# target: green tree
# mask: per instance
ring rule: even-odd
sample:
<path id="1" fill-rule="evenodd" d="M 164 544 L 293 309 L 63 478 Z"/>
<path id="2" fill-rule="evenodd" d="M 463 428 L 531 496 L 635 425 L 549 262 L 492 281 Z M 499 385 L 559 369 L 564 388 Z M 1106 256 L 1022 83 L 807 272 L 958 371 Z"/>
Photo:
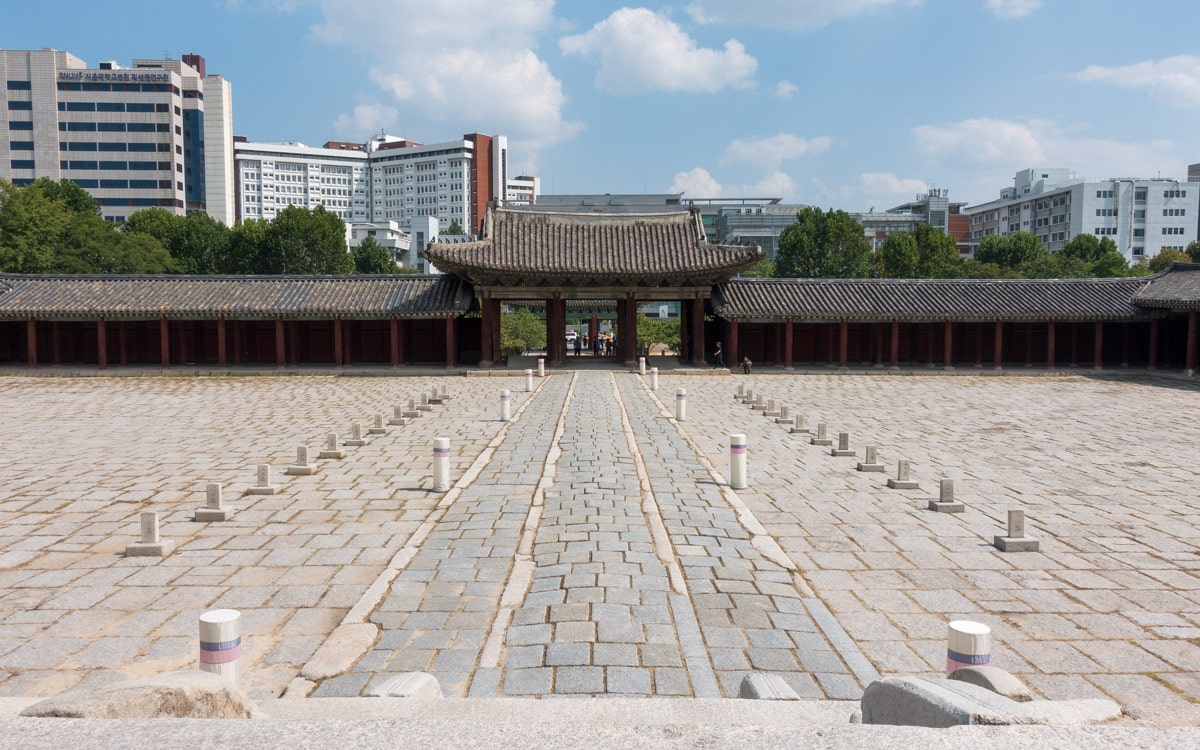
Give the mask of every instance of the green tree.
<path id="1" fill-rule="evenodd" d="M 89 193 L 74 182 L 65 178 L 55 182 L 47 178 L 40 178 L 34 182 L 41 185 L 47 197 L 54 201 L 61 203 L 67 211 L 78 214 L 100 216 L 100 208 L 96 201 Z"/>
<path id="2" fill-rule="evenodd" d="M 262 263 L 261 257 L 264 251 L 266 233 L 270 223 L 263 220 L 249 219 L 237 223 L 229 231 L 223 257 L 218 261 L 223 273 L 237 275 L 264 273 L 266 272 L 259 270 Z"/>
<path id="3" fill-rule="evenodd" d="M 156 239 L 146 234 L 123 234 L 94 214 L 76 215 L 68 229 L 61 249 L 56 257 L 52 271 L 59 273 L 82 274 L 151 274 L 176 271 L 176 265 L 169 254 Z"/>
<path id="4" fill-rule="evenodd" d="M 904 233 L 893 233 L 886 237 L 878 250 L 877 267 L 877 272 L 880 277 L 887 278 L 919 278 L 920 254 L 916 239 L 912 234 Z"/>
<path id="5" fill-rule="evenodd" d="M 526 308 L 517 308 L 502 313 L 500 322 L 501 332 L 501 349 L 503 354 L 507 356 L 522 354 L 527 351 L 540 350 L 546 348 L 546 322 Z"/>
<path id="6" fill-rule="evenodd" d="M 466 235 L 461 225 L 457 220 L 453 220 L 447 230 L 441 234 L 450 235 L 459 235 L 457 236 Z"/>
<path id="7" fill-rule="evenodd" d="M 26 187 L 17 187 L 6 181 L 0 181 L 0 270 L 18 273 L 46 273 L 52 268 L 71 217 L 62 203 L 51 198 L 47 192 L 47 185 L 54 185 L 50 180 L 38 180 Z"/>
<path id="8" fill-rule="evenodd" d="M 1148 269 L 1153 273 L 1157 273 L 1166 270 L 1175 262 L 1180 262 L 1187 263 L 1192 262 L 1191 257 L 1187 252 L 1183 252 L 1164 249 L 1150 259 L 1147 265 Z"/>
<path id="9" fill-rule="evenodd" d="M 1185 251 L 1189 256 L 1192 263 L 1200 263 L 1200 241 L 1191 241 L 1188 245 Z"/>
<path id="10" fill-rule="evenodd" d="M 207 275 L 228 272 L 221 266 L 226 257 L 229 240 L 229 232 L 228 228 L 205 213 L 191 213 L 176 224 L 171 234 L 167 248 L 178 265 L 182 273 Z"/>
<path id="11" fill-rule="evenodd" d="M 123 225 L 123 231 L 128 234 L 133 234 L 137 233 L 146 234 L 154 238 L 164 247 L 169 247 L 179 224 L 183 222 L 183 217 L 174 214 L 162 208 L 155 207 L 137 211 L 129 215 Z"/>
<path id="12" fill-rule="evenodd" d="M 1088 233 L 1082 233 L 1075 236 L 1062 247 L 1057 253 L 1058 257 L 1076 258 L 1090 264 L 1098 260 L 1101 254 L 1100 241 L 1095 235 Z"/>
<path id="13" fill-rule="evenodd" d="M 764 259 L 757 264 L 742 272 L 739 276 L 751 278 L 770 278 L 775 276 L 775 264 L 769 259 Z"/>
<path id="14" fill-rule="evenodd" d="M 676 318 L 665 319 L 643 315 L 637 315 L 637 333 L 639 350 L 643 348 L 647 350 L 657 344 L 665 345 L 671 352 L 679 352 L 681 345 L 680 320 Z"/>
<path id="15" fill-rule="evenodd" d="M 866 277 L 870 275 L 872 250 L 860 224 L 844 211 L 831 210 L 827 213 L 816 207 L 806 206 L 797 215 L 797 221 L 782 232 L 779 241 L 779 251 L 776 261 L 776 274 L 780 277 L 812 277 L 835 278 Z"/>
<path id="16" fill-rule="evenodd" d="M 952 278 L 960 275 L 961 258 L 955 238 L 949 235 L 941 229 L 928 224 L 919 224 L 916 228 L 914 235 L 918 251 L 919 262 L 917 270 L 917 278 Z"/>
<path id="17" fill-rule="evenodd" d="M 1033 233 L 1020 231 L 1007 236 L 999 235 L 991 235 L 982 239 L 974 254 L 974 258 L 982 263 L 993 263 L 1002 267 L 1020 271 L 1023 265 L 1038 273 L 1054 267 L 1046 262 L 1050 255 L 1039 239 Z"/>
<path id="18" fill-rule="evenodd" d="M 258 273 L 283 274 L 351 274 L 355 268 L 353 258 L 346 250 L 344 224 L 340 218 L 320 206 L 312 210 L 289 205 L 272 220 L 265 233 L 263 251 L 259 256 Z"/>
<path id="19" fill-rule="evenodd" d="M 395 274 L 398 270 L 398 266 L 390 252 L 379 244 L 373 237 L 367 236 L 352 252 L 355 268 L 355 272 L 359 274 Z"/>

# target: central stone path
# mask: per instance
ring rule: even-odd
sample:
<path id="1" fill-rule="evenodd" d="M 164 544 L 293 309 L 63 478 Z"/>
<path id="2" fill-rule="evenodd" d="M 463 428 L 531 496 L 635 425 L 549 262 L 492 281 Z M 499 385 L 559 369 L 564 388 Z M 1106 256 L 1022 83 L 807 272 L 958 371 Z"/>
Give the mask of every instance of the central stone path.
<path id="1" fill-rule="evenodd" d="M 488 464 L 448 507 L 370 618 L 383 632 L 378 641 L 346 674 L 322 682 L 314 696 L 359 695 L 374 678 L 405 671 L 432 672 L 447 695 L 477 697 L 571 695 L 736 697 L 741 679 L 751 670 L 781 675 L 802 697 L 857 697 L 868 665 L 822 604 L 804 592 L 772 539 L 762 553 L 761 526 L 728 493 L 717 471 L 707 465 L 640 378 L 632 375 L 595 372 L 551 376 L 508 428 Z"/>

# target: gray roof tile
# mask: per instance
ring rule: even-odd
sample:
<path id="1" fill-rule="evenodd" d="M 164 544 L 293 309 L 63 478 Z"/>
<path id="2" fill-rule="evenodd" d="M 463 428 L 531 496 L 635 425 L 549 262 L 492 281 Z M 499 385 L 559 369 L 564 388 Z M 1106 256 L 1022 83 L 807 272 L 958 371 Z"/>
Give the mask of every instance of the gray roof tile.
<path id="1" fill-rule="evenodd" d="M 649 214 L 590 214 L 488 209 L 483 240 L 467 243 L 433 243 L 426 249 L 426 257 L 441 270 L 468 278 L 476 284 L 514 285 L 519 284 L 611 285 L 712 284 L 755 264 L 765 257 L 757 245 L 718 245 L 707 242 L 699 212 L 691 211 Z"/>
<path id="2" fill-rule="evenodd" d="M 469 310 L 474 296 L 469 286 L 458 278 L 443 276 L 196 276 L 150 275 L 143 276 L 27 275 L 0 274 L 0 318 L 77 318 L 146 319 L 165 315 L 172 319 L 269 318 L 279 315 L 289 318 L 331 318 L 336 315 L 370 318 L 390 317 L 429 318 L 463 314 Z"/>
<path id="3" fill-rule="evenodd" d="M 1021 320 L 1127 320 L 1158 316 L 1156 312 L 1133 305 L 1132 296 L 1148 284 L 1148 277 L 1112 279 L 1011 280 L 865 279 L 735 279 L 718 286 L 713 298 L 713 311 L 728 319 L 858 320 L 965 321 Z"/>
<path id="4" fill-rule="evenodd" d="M 1134 303 L 1144 307 L 1176 309 L 1193 311 L 1200 310 L 1200 264 L 1190 263 L 1174 263 L 1171 267 L 1162 273 L 1149 278 L 1149 284 L 1135 295 L 1133 299 Z"/>

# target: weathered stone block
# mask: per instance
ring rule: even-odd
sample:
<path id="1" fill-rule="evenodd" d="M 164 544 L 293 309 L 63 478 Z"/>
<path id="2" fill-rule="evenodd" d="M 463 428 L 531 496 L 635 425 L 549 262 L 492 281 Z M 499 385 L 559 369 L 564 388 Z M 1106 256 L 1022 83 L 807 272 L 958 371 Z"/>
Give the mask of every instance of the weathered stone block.
<path id="1" fill-rule="evenodd" d="M 1027 686 L 1014 676 L 1003 669 L 990 666 L 973 666 L 959 668 L 949 675 L 948 679 L 973 684 L 984 688 L 1017 702 L 1027 702 L 1033 699 Z"/>
<path id="2" fill-rule="evenodd" d="M 771 700 L 786 700 L 791 701 L 800 700 L 799 696 L 786 682 L 782 677 L 773 674 L 757 673 L 751 673 L 743 678 L 739 688 L 739 698 L 748 699 Z"/>
<path id="3" fill-rule="evenodd" d="M 230 683 L 216 674 L 194 670 L 177 670 L 151 678 L 76 690 L 33 704 L 22 711 L 21 716 L 34 717 L 125 719 L 136 718 L 204 718 L 239 719 L 253 718 L 254 708 L 248 698 Z"/>
<path id="4" fill-rule="evenodd" d="M 919 677 L 892 677 L 869 684 L 861 700 L 862 723 L 933 727 L 945 727 L 974 724 L 1000 725 L 1035 724 L 1067 726 L 1099 723 L 1116 719 L 1122 715 L 1120 705 L 1106 699 L 1055 701 L 1042 700 L 1019 703 L 980 686 L 955 680 L 937 680 Z"/>

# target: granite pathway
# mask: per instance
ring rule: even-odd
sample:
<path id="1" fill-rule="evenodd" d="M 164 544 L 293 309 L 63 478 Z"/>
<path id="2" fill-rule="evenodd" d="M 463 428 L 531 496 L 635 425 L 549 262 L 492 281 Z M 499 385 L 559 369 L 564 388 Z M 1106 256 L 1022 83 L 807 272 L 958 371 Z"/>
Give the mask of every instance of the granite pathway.
<path id="1" fill-rule="evenodd" d="M 638 377 L 602 372 L 552 376 L 505 434 L 482 472 L 454 499 L 369 619 L 381 628 L 380 639 L 347 673 L 321 682 L 313 696 L 357 695 L 396 672 L 432 672 L 448 695 L 477 697 L 575 695 L 733 697 L 747 671 L 778 673 L 803 697 L 856 698 L 875 672 L 812 594 L 772 541 L 765 555 L 747 527 L 760 528 L 744 506 L 736 510 L 721 477 L 698 454 Z"/>

